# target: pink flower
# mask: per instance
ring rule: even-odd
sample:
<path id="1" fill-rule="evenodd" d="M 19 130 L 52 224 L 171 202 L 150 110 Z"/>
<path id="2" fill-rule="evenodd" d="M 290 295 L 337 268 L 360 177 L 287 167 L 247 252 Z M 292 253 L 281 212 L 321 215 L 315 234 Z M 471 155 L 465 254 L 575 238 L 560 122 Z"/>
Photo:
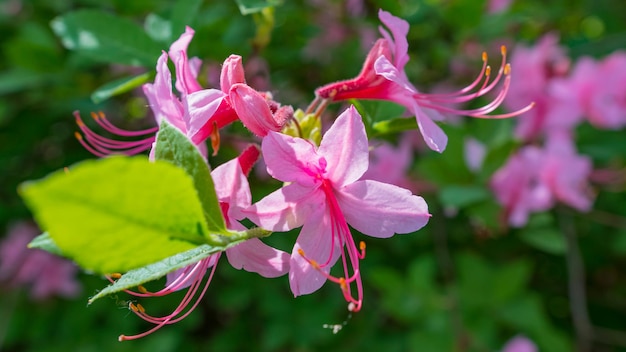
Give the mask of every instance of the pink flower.
<path id="1" fill-rule="evenodd" d="M 538 349 L 534 342 L 529 339 L 525 337 L 520 335 L 513 338 L 508 341 L 503 348 L 501 352 L 537 352 Z"/>
<path id="2" fill-rule="evenodd" d="M 487 6 L 488 6 L 487 11 L 488 13 L 492 13 L 493 14 L 507 11 L 510 7 L 513 1 L 514 0 L 489 0 Z"/>
<path id="3" fill-rule="evenodd" d="M 10 287 L 29 287 L 30 295 L 34 300 L 43 300 L 55 296 L 68 297 L 66 298 L 76 297 L 81 291 L 80 285 L 76 279 L 78 269 L 72 262 L 38 249 L 28 249 L 27 245 L 40 231 L 32 224 L 25 222 L 20 222 L 10 228 L 7 235 L 0 244 L 0 283 L 6 283 Z"/>
<path id="4" fill-rule="evenodd" d="M 262 148 L 268 171 L 271 176 L 288 184 L 264 198 L 245 211 L 248 218 L 262 227 L 274 231 L 285 231 L 302 226 L 291 256 L 289 277 L 291 289 L 295 296 L 312 293 L 321 287 L 327 279 L 339 284 L 351 311 L 358 311 L 362 303 L 362 288 L 359 264 L 365 253 L 365 245 L 362 241 L 358 248 L 351 234 L 348 224 L 358 231 L 375 237 L 386 238 L 396 233 L 410 233 L 423 227 L 430 217 L 424 200 L 399 187 L 371 180 L 359 180 L 368 168 L 368 143 L 364 127 L 360 116 L 353 106 L 340 115 L 324 136 L 318 149 L 308 140 L 271 132 L 263 139 Z M 330 269 L 341 256 L 344 277 L 334 277 L 329 274 Z M 351 291 L 352 283 L 356 284 L 356 298 Z"/>
<path id="5" fill-rule="evenodd" d="M 144 308 L 139 304 L 130 304 L 130 309 L 141 318 L 156 325 L 151 329 L 143 333 L 131 336 L 121 335 L 119 341 L 136 339 L 146 336 L 166 325 L 173 324 L 183 319 L 194 310 L 206 291 L 210 283 L 221 254 L 220 252 L 191 265 L 167 275 L 166 287 L 158 292 L 149 292 L 140 286 L 140 292 L 126 291 L 134 296 L 143 297 L 152 297 L 166 295 L 182 289 L 188 288 L 184 298 L 176 309 L 168 315 L 163 317 L 155 317 L 146 313 Z M 215 182 L 217 195 L 226 221 L 227 227 L 232 230 L 246 230 L 238 221 L 245 218 L 241 210 L 251 205 L 251 198 L 248 181 L 246 177 L 259 154 L 258 147 L 252 145 L 242 153 L 239 157 L 217 167 L 211 174 Z M 284 275 L 289 271 L 289 255 L 264 244 L 261 240 L 254 238 L 241 243 L 226 250 L 227 259 L 233 267 L 257 273 L 263 276 L 272 278 Z M 205 273 L 210 273 L 208 278 L 203 284 Z M 196 295 L 195 302 L 187 309 Z"/>
<path id="6" fill-rule="evenodd" d="M 593 94 L 589 100 L 587 108 L 587 112 L 590 122 L 598 127 L 614 129 L 621 128 L 626 126 L 626 52 L 620 51 L 612 54 L 607 57 L 600 63 L 599 72 L 593 77 L 595 78 Z"/>
<path id="7" fill-rule="evenodd" d="M 490 185 L 499 203 L 504 206 L 504 215 L 507 221 L 514 227 L 521 227 L 526 224 L 530 213 L 548 210 L 553 206 L 553 200 L 552 195 L 547 185 L 543 183 L 539 175 L 541 167 L 543 166 L 543 151 L 537 147 L 531 146 L 523 148 L 509 158 L 505 165 L 497 171 L 492 177 Z"/>
<path id="8" fill-rule="evenodd" d="M 447 136 L 432 120 L 442 120 L 441 112 L 483 118 L 504 118 L 518 115 L 532 108 L 531 104 L 514 113 L 499 115 L 490 115 L 502 102 L 507 93 L 510 82 L 510 67 L 506 62 L 506 49 L 502 48 L 502 64 L 495 79 L 489 83 L 491 69 L 487 64 L 487 54 L 483 53 L 483 67 L 476 80 L 466 87 L 456 92 L 445 94 L 427 94 L 419 92 L 409 81 L 403 69 L 409 59 L 407 36 L 409 27 L 407 22 L 380 9 L 379 18 L 389 28 L 391 34 L 381 27 L 380 31 L 384 38 L 378 40 L 370 51 L 359 75 L 355 78 L 329 84 L 317 89 L 316 94 L 320 98 L 332 101 L 338 101 L 350 99 L 370 99 L 391 101 L 404 106 L 416 117 L 418 126 L 428 146 L 435 151 L 442 152 L 447 145 Z M 495 99 L 490 103 L 480 108 L 471 110 L 463 110 L 452 107 L 456 104 L 467 102 L 482 96 L 493 90 L 502 77 L 505 77 L 503 86 Z"/>
<path id="9" fill-rule="evenodd" d="M 497 199 L 505 208 L 505 217 L 512 226 L 520 227 L 527 223 L 529 213 L 549 210 L 557 200 L 573 207 L 580 211 L 588 211 L 593 203 L 588 191 L 587 181 L 592 171 L 592 164 L 588 157 L 577 155 L 570 135 L 563 132 L 555 132 L 548 137 L 545 149 L 541 149 L 535 146 L 527 146 L 521 149 L 507 161 L 507 163 L 494 174 L 491 181 L 491 187 Z"/>
<path id="10" fill-rule="evenodd" d="M 203 89 L 196 80 L 201 62 L 196 58 L 188 59 L 186 50 L 195 32 L 188 26 L 179 39 L 172 44 L 168 53 L 163 52 L 157 62 L 156 68 L 157 72 L 154 83 L 144 84 L 143 89 L 158 125 L 163 120 L 178 128 L 195 144 L 206 149 L 203 142 L 219 129 L 239 119 L 256 135 L 263 136 L 270 130 L 278 131 L 293 113 L 291 106 L 282 107 L 271 99 L 270 94 L 260 93 L 246 85 L 241 57 L 236 55 L 229 56 L 223 64 L 220 79 L 220 89 Z M 92 131 L 86 125 L 75 111 L 77 123 L 83 135 L 76 132 L 76 136 L 83 146 L 93 154 L 100 157 L 115 153 L 121 153 L 132 155 L 149 149 L 155 140 L 156 127 L 139 131 L 126 131 L 116 127 L 108 121 L 102 113 L 92 115 L 95 121 L 105 130 L 113 134 L 124 137 L 141 138 L 133 141 L 119 141 L 103 137 Z M 168 66 L 168 57 L 174 62 L 176 73 L 175 88 L 181 93 L 179 98 L 172 90 L 172 78 Z"/>
<path id="11" fill-rule="evenodd" d="M 570 130 L 582 120 L 582 110 L 573 86 L 565 79 L 570 63 L 563 50 L 558 45 L 558 36 L 551 34 L 547 34 L 533 47 L 517 46 L 513 53 L 511 61 L 515 68 L 511 75 L 512 81 L 507 98 L 503 104 L 510 109 L 518 109 L 526 105 L 531 101 L 535 102 L 534 108 L 526 112 L 517 119 L 516 136 L 524 141 L 528 141 L 553 130 Z"/>

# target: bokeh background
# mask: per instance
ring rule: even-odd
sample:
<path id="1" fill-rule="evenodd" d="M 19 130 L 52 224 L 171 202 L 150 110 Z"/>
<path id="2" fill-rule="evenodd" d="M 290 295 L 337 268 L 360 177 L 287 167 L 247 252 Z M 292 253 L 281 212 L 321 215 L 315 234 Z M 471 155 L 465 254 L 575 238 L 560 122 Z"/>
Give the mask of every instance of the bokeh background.
<path id="1" fill-rule="evenodd" d="M 122 293 L 86 307 L 87 299 L 107 284 L 105 279 L 69 268 L 63 270 L 37 269 L 37 263 L 57 263 L 48 258 L 29 259 L 15 233 L 37 234 L 29 212 L 17 194 L 18 185 L 92 156 L 73 137 L 77 128 L 71 112 L 104 111 L 117 125 L 132 129 L 153 125 L 148 106 L 139 88 L 97 103 L 90 97 L 99 87 L 118 78 L 154 72 L 154 65 L 132 66 L 66 48 L 51 27 L 51 20 L 77 10 L 94 8 L 139 24 L 164 51 L 182 31 L 181 22 L 171 21 L 176 2 L 163 0 L 58 0 L 0 0 L 0 240 L 4 241 L 0 271 L 0 351 L 163 351 L 172 350 L 249 351 L 308 351 L 327 350 L 394 351 L 499 351 L 509 339 L 523 334 L 544 351 L 570 351 L 586 347 L 579 342 L 581 330 L 573 322 L 566 232 L 576 233 L 584 267 L 575 270 L 582 277 L 590 325 L 582 328 L 591 333 L 589 351 L 626 351 L 626 199 L 623 180 L 607 185 L 593 185 L 597 198 L 591 212 L 580 213 L 564 206 L 533 216 L 526 227 L 515 230 L 500 226 L 499 209 L 493 197 L 475 202 L 455 198 L 447 188 L 465 184 L 486 185 L 486 179 L 469 174 L 463 159 L 463 141 L 466 136 L 501 136 L 512 140 L 512 121 L 468 121 L 445 127 L 451 141 L 444 155 L 424 151 L 408 166 L 407 173 L 415 182 L 416 191 L 427 200 L 433 217 L 426 229 L 387 240 L 367 239 L 368 253 L 362 264 L 365 298 L 364 309 L 350 318 L 337 287 L 328 284 L 316 294 L 293 299 L 285 277 L 270 280 L 221 264 L 202 303 L 187 319 L 140 340 L 118 343 L 117 335 L 138 333 L 150 327 L 128 311 L 129 297 Z M 182 1 L 195 9 L 184 20 L 197 31 L 188 53 L 204 60 L 203 82 L 213 82 L 223 60 L 233 53 L 243 56 L 249 83 L 258 89 L 272 91 L 281 102 L 303 108 L 313 99 L 313 89 L 323 84 L 357 75 L 369 47 L 377 37 L 379 7 L 410 22 L 408 76 L 419 88 L 430 89 L 469 82 L 479 70 L 482 50 L 496 58 L 501 46 L 532 45 L 545 33 L 556 33 L 572 62 L 585 55 L 599 59 L 626 46 L 626 2 L 619 0 L 517 0 L 501 11 L 490 11 L 488 1 L 434 0 L 384 0 L 354 1 L 310 0 L 276 2 L 269 36 L 257 34 L 261 17 L 241 14 L 236 1 Z M 623 130 L 599 131 L 584 123 L 577 130 L 579 149 L 592 157 L 595 166 L 623 170 L 626 146 Z M 176 305 L 183 294 L 143 303 L 149 309 L 165 313 Z M 490 161 L 492 170 L 502 165 L 513 146 L 507 143 Z M 294 236 L 271 236 L 271 243 L 288 250 Z M 256 200 L 279 185 L 259 182 Z M 235 154 L 226 147 L 212 163 L 218 164 Z M 336 335 L 322 325 L 348 322 Z M 396 136 L 380 136 L 394 143 Z"/>

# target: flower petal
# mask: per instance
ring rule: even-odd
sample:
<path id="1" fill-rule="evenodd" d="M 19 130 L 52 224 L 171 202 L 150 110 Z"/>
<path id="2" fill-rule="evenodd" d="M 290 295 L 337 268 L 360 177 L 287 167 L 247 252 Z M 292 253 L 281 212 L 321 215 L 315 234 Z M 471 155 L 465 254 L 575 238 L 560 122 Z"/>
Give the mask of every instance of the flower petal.
<path id="1" fill-rule="evenodd" d="M 229 89 L 229 96 L 232 106 L 235 110 L 241 121 L 248 129 L 256 135 L 261 137 L 265 137 L 269 131 L 278 131 L 282 128 L 282 124 L 276 121 L 265 99 L 257 91 L 242 83 L 236 83 Z"/>
<path id="2" fill-rule="evenodd" d="M 156 74 L 154 84 L 144 84 L 143 89 L 158 124 L 164 118 L 171 124 L 178 128 L 183 132 L 186 133 L 185 123 L 183 119 L 183 108 L 182 104 L 172 92 L 171 78 L 171 74 L 167 65 L 168 57 L 164 51 L 157 61 L 156 70 Z"/>
<path id="3" fill-rule="evenodd" d="M 210 121 L 226 96 L 224 93 L 216 89 L 204 89 L 187 95 L 183 97 L 183 101 L 186 107 L 184 117 L 187 127 L 187 136 L 192 139 L 193 139 L 196 134 L 200 133 L 202 129 L 207 129 L 212 130 L 213 127 Z M 202 131 L 202 135 L 210 135 L 206 131 Z"/>
<path id="4" fill-rule="evenodd" d="M 394 44 L 394 57 L 395 65 L 400 70 L 402 70 L 409 59 L 408 53 L 408 42 L 406 38 L 409 31 L 409 26 L 408 22 L 392 15 L 388 12 L 381 10 L 379 12 L 379 18 L 391 31 L 393 38 L 393 40 L 385 30 L 380 29 L 381 33 L 386 39 Z"/>
<path id="5" fill-rule="evenodd" d="M 410 191 L 393 185 L 370 180 L 356 182 L 344 187 L 337 192 L 337 200 L 348 223 L 357 230 L 368 235 L 381 238 L 391 237 L 396 233 L 408 233 L 416 231 L 425 226 L 430 217 L 427 205 L 423 198 L 412 194 Z"/>
<path id="6" fill-rule="evenodd" d="M 368 142 L 364 126 L 361 117 L 353 105 L 351 106 L 339 116 L 323 137 L 317 153 L 326 159 L 327 165 L 327 174 L 325 177 L 332 181 L 336 186 L 352 183 L 360 178 L 368 168 L 369 162 Z"/>
<path id="7" fill-rule="evenodd" d="M 216 191 L 218 200 L 229 204 L 228 211 L 228 223 L 232 225 L 228 227 L 234 230 L 243 230 L 244 228 L 240 225 L 241 228 L 236 228 L 237 221 L 245 218 L 240 209 L 248 208 L 251 203 L 251 196 L 248 181 L 241 169 L 238 157 L 219 166 L 210 173 L 216 186 Z"/>
<path id="8" fill-rule="evenodd" d="M 253 238 L 237 245 L 226 250 L 226 254 L 229 262 L 235 269 L 243 269 L 250 272 L 254 272 L 264 277 L 272 278 L 281 276 L 285 274 L 289 271 L 289 267 L 290 255 L 286 252 L 275 249 L 265 244 L 257 238 Z"/>
<path id="9" fill-rule="evenodd" d="M 315 148 L 311 142 L 307 140 L 278 133 L 271 132 L 263 139 L 262 146 L 262 150 L 268 173 L 273 177 L 284 182 L 296 182 L 302 185 L 311 187 L 319 182 L 311 173 L 323 173 L 327 162 L 316 152 Z"/>
<path id="10" fill-rule="evenodd" d="M 294 296 L 309 294 L 319 289 L 325 283 L 326 277 L 319 271 L 321 270 L 327 273 L 340 256 L 342 249 L 338 239 L 335 239 L 334 245 L 332 239 L 332 227 L 325 205 L 317 208 L 308 215 L 307 221 L 303 227 L 296 241 L 291 257 L 289 277 L 290 286 Z M 314 260 L 321 265 L 327 264 L 319 269 L 314 268 L 298 251 L 302 249 L 307 258 Z"/>
<path id="11" fill-rule="evenodd" d="M 244 69 L 242 64 L 242 60 L 241 56 L 235 55 L 230 55 L 224 62 L 222 67 L 220 79 L 220 85 L 223 92 L 227 94 L 232 86 L 237 83 L 245 83 L 245 78 Z"/>
<path id="12" fill-rule="evenodd" d="M 187 56 L 187 48 L 195 33 L 193 29 L 187 26 L 184 33 L 171 45 L 168 53 L 175 65 L 176 77 L 177 78 L 175 86 L 178 91 L 184 94 L 188 94 L 202 89 L 196 79 L 197 71 L 197 67 L 193 67 L 188 61 Z M 197 61 L 192 64 L 197 65 Z"/>
<path id="13" fill-rule="evenodd" d="M 417 123 L 420 131 L 425 141 L 429 148 L 440 153 L 444 151 L 447 145 L 448 140 L 447 136 L 439 126 L 435 123 L 421 110 L 417 104 L 413 104 L 412 110 L 416 117 Z"/>
<path id="14" fill-rule="evenodd" d="M 325 199 L 322 191 L 308 187 L 304 187 L 296 183 L 292 183 L 270 194 L 248 208 L 241 211 L 250 220 L 262 228 L 273 231 L 287 231 L 302 226 L 305 220 L 309 220 L 309 214 L 315 209 L 323 206 Z"/>

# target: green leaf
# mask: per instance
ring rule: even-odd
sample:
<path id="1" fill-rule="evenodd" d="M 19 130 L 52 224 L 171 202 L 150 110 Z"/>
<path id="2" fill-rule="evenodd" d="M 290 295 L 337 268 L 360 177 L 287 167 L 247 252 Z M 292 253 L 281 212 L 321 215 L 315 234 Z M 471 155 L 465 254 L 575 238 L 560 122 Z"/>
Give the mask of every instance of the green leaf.
<path id="1" fill-rule="evenodd" d="M 439 194 L 440 202 L 446 206 L 462 208 L 484 200 L 489 198 L 490 194 L 484 187 L 473 185 L 451 185 L 443 188 Z"/>
<path id="2" fill-rule="evenodd" d="M 151 78 L 151 73 L 146 72 L 146 73 L 140 75 L 134 76 L 124 77 L 114 81 L 108 83 L 100 87 L 93 92 L 91 96 L 92 101 L 97 104 L 102 102 L 112 97 L 129 91 L 147 82 Z"/>
<path id="3" fill-rule="evenodd" d="M 202 4 L 202 0 L 179 0 L 176 1 L 172 10 L 171 23 L 171 34 L 172 36 L 171 41 L 172 41 L 179 37 L 185 30 L 185 26 L 192 26 Z"/>
<path id="4" fill-rule="evenodd" d="M 47 232 L 45 232 L 35 238 L 28 244 L 28 248 L 35 249 L 41 249 L 56 255 L 62 256 L 61 250 Z"/>
<path id="5" fill-rule="evenodd" d="M 377 122 L 372 125 L 372 129 L 375 135 L 380 134 L 385 134 L 401 132 L 409 130 L 414 130 L 418 129 L 417 123 L 415 118 L 396 118 L 393 119 Z"/>
<path id="6" fill-rule="evenodd" d="M 149 13 L 146 17 L 144 21 L 144 29 L 147 34 L 154 40 L 158 42 L 169 43 L 173 42 L 172 36 L 172 30 L 170 21 L 153 13 Z"/>
<path id="7" fill-rule="evenodd" d="M 93 59 L 104 62 L 125 64 L 137 66 L 154 67 L 163 47 L 149 37 L 139 25 L 127 19 L 118 17 L 103 11 L 93 10 L 80 10 L 55 18 L 51 23 L 51 27 L 67 49 L 76 51 L 86 55 Z"/>
<path id="8" fill-rule="evenodd" d="M 245 231 L 235 232 L 229 238 L 229 242 L 221 246 L 214 246 L 205 244 L 184 252 L 176 254 L 172 256 L 146 266 L 132 270 L 124 274 L 114 283 L 108 286 L 96 295 L 90 298 L 89 303 L 90 304 L 97 299 L 107 295 L 137 286 L 160 278 L 173 271 L 197 262 L 213 254 L 223 251 L 244 241 L 251 238 L 256 238 L 269 236 L 272 233 L 259 228 L 255 228 Z"/>
<path id="9" fill-rule="evenodd" d="M 84 268 L 99 273 L 123 272 L 143 266 L 196 247 L 205 243 L 208 230 L 205 223 L 201 204 L 194 189 L 192 179 L 182 170 L 168 163 L 160 162 L 153 163 L 144 158 L 111 157 L 104 159 L 83 162 L 65 171 L 55 172 L 43 180 L 22 184 L 20 192 L 42 228 L 48 232 L 63 254 L 71 258 Z"/>
<path id="10" fill-rule="evenodd" d="M 179 130 L 165 121 L 163 121 L 157 134 L 155 154 L 155 159 L 168 161 L 178 166 L 186 171 L 192 178 L 198 196 L 200 200 L 209 231 L 227 234 L 226 227 L 219 203 L 217 197 L 214 184 L 210 172 L 210 168 L 203 157 L 199 152 L 195 145 Z"/>
<path id="11" fill-rule="evenodd" d="M 259 12 L 268 7 L 281 5 L 283 1 L 281 0 L 235 0 L 237 4 L 242 15 L 246 15 Z"/>
<path id="12" fill-rule="evenodd" d="M 96 300 L 110 294 L 134 287 L 160 278 L 173 271 L 197 262 L 224 249 L 220 247 L 213 247 L 209 245 L 202 245 L 192 249 L 172 256 L 155 263 L 139 268 L 130 271 L 126 273 L 114 283 L 108 286 L 89 299 L 88 305 L 92 303 Z"/>
<path id="13" fill-rule="evenodd" d="M 566 252 L 566 243 L 563 235 L 558 230 L 551 228 L 526 228 L 520 235 L 521 240 L 538 249 L 551 254 L 562 255 Z"/>

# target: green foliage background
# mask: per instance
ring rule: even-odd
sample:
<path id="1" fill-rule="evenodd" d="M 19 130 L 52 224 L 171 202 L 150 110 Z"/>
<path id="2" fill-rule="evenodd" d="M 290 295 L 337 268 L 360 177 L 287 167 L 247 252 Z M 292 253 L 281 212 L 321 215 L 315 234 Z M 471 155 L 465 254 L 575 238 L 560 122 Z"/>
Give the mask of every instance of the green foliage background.
<path id="1" fill-rule="evenodd" d="M 445 154 L 428 153 L 418 158 L 410 171 L 431 186 L 421 191 L 434 216 L 428 226 L 417 233 L 386 240 L 367 239 L 368 254 L 362 265 L 365 290 L 365 307 L 336 335 L 322 325 L 340 323 L 349 317 L 337 288 L 329 284 L 316 294 L 293 299 L 286 278 L 268 279 L 229 267 L 223 260 L 201 306 L 185 320 L 138 341 L 117 343 L 117 335 L 138 333 L 150 327 L 127 311 L 129 297 L 123 294 L 101 300 L 85 309 L 86 300 L 107 284 L 103 279 L 82 273 L 83 295 L 74 301 L 57 299 L 33 304 L 23 292 L 0 288 L 0 347 L 8 351 L 152 351 L 156 350 L 273 351 L 361 350 L 368 351 L 495 351 L 514 335 L 525 334 L 546 351 L 571 351 L 574 340 L 563 236 L 564 227 L 573 225 L 578 234 L 587 276 L 588 308 L 594 325 L 602 328 L 594 344 L 594 351 L 623 351 L 626 331 L 626 215 L 624 189 L 600 189 L 593 212 L 581 215 L 563 207 L 534 217 L 525 229 L 506 232 L 498 226 L 497 207 L 484 186 L 489 175 L 500 165 L 515 145 L 511 140 L 511 121 L 467 121 L 462 128 L 445 127 L 451 142 Z M 31 218 L 16 192 L 18 184 L 91 157 L 74 139 L 75 124 L 71 111 L 104 111 L 117 124 L 132 129 L 152 125 L 142 93 L 129 92 L 96 104 L 91 99 L 92 93 L 110 81 L 152 72 L 159 53 L 190 24 L 197 32 L 188 52 L 217 65 L 233 52 L 248 60 L 257 55 L 267 60 L 276 100 L 303 108 L 313 97 L 314 87 L 357 74 L 366 51 L 361 46 L 357 29 L 377 27 L 377 11 L 380 7 L 411 22 L 409 37 L 411 59 L 406 71 L 416 85 L 428 88 L 449 77 L 451 59 L 478 65 L 482 49 L 496 57 L 499 43 L 533 42 L 542 34 L 556 30 L 573 59 L 585 55 L 600 57 L 626 46 L 626 3 L 620 0 L 516 1 L 506 14 L 486 15 L 484 1 L 438 0 L 410 1 L 373 0 L 365 2 L 366 14 L 351 18 L 341 2 L 285 1 L 274 9 L 275 26 L 266 47 L 255 36 L 259 15 L 242 16 L 235 1 L 7 0 L 0 7 L 0 230 L 16 220 Z M 85 10 L 107 12 L 111 24 L 93 30 L 124 38 L 129 32 L 121 28 L 143 28 L 147 32 L 137 53 L 124 53 L 105 47 L 93 52 L 67 50 L 59 38 L 58 16 Z M 597 166 L 624 165 L 626 147 L 622 132 L 601 132 L 583 125 L 578 132 L 580 149 L 592 156 Z M 326 46 L 322 56 L 307 56 L 304 49 L 309 41 L 324 33 L 319 18 L 328 15 L 351 28 L 344 41 Z M 470 134 L 488 143 L 490 151 L 484 173 L 474 176 L 464 166 L 461 141 Z M 141 302 L 151 314 L 169 313 L 183 294 Z M 268 239 L 274 244 L 288 250 L 294 239 L 289 234 Z M 224 162 L 233 151 L 224 150 L 212 165 Z M 255 194 L 256 199 L 272 190 L 273 184 Z M 468 53 L 469 44 L 480 46 L 478 53 Z M 453 77 L 453 81 L 467 82 L 471 77 Z M 16 4 L 22 7 L 15 14 L 10 11 Z"/>

